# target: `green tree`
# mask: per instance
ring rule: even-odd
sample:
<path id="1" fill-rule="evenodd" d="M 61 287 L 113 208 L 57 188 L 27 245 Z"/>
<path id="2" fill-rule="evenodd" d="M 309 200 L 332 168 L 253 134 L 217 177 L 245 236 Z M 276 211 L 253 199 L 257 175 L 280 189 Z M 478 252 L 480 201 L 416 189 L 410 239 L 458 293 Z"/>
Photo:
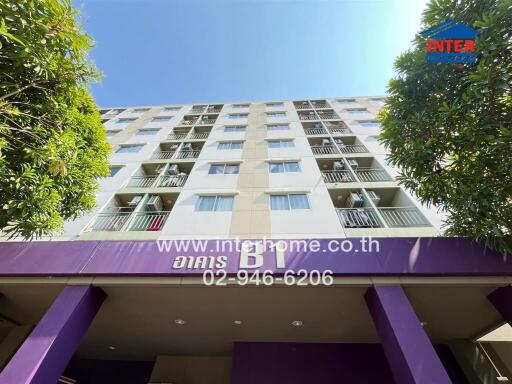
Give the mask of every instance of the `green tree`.
<path id="1" fill-rule="evenodd" d="M 505 253 L 512 251 L 512 69 L 512 0 L 432 0 L 423 13 L 423 29 L 429 28 L 450 18 L 480 31 L 476 40 L 477 64 L 426 63 L 426 40 L 418 36 L 414 41 L 414 47 L 397 58 L 395 65 L 397 76 L 389 84 L 387 104 L 380 117 L 383 127 L 381 138 L 390 151 L 390 163 L 401 168 L 400 183 L 416 194 L 423 203 L 440 206 L 447 213 L 446 230 L 447 235 L 470 236 L 486 240 L 488 245 Z"/>
<path id="2" fill-rule="evenodd" d="M 107 175 L 109 146 L 106 139 L 99 112 L 88 91 L 89 84 L 98 78 L 98 73 L 88 60 L 88 53 L 92 44 L 91 38 L 82 32 L 76 19 L 78 15 L 68 0 L 2 0 L 0 4 L 0 230 L 12 236 L 17 235 L 29 238 L 52 234 L 61 230 L 65 220 L 75 218 L 94 207 L 98 184 L 95 178 Z"/>

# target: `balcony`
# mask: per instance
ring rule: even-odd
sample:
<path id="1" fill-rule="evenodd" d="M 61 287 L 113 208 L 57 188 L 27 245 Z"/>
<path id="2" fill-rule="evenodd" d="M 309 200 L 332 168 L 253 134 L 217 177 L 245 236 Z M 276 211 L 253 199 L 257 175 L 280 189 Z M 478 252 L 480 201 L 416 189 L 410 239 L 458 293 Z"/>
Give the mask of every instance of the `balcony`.
<path id="1" fill-rule="evenodd" d="M 182 140 L 186 138 L 190 130 L 190 128 L 186 129 L 173 129 L 173 131 L 168 135 L 167 140 Z"/>
<path id="2" fill-rule="evenodd" d="M 182 187 L 185 183 L 188 177 L 188 174 L 179 174 L 177 175 L 164 175 L 160 176 L 156 175 L 150 176 L 133 176 L 129 181 L 127 185 L 128 188 L 161 188 L 178 187 Z"/>
<path id="3" fill-rule="evenodd" d="M 341 222 L 344 228 L 378 228 L 382 227 L 379 219 L 374 209 L 372 208 L 338 208 L 337 212 Z"/>
<path id="4" fill-rule="evenodd" d="M 341 183 L 354 182 L 356 181 L 351 171 L 346 170 L 342 170 L 340 171 L 321 171 L 323 178 L 325 183 Z"/>
<path id="5" fill-rule="evenodd" d="M 332 110 L 327 110 L 317 111 L 318 116 L 323 120 L 337 120 L 341 118 L 331 109 Z"/>
<path id="6" fill-rule="evenodd" d="M 174 150 L 170 150 L 172 151 L 159 151 L 155 152 L 151 155 L 151 159 L 156 159 L 160 160 L 165 159 L 171 159 L 174 155 L 177 152 Z"/>
<path id="7" fill-rule="evenodd" d="M 354 171 L 358 180 L 362 182 L 380 182 L 393 181 L 393 179 L 389 176 L 387 172 L 382 169 L 372 168 L 358 167 Z"/>
<path id="8" fill-rule="evenodd" d="M 201 114 L 205 112 L 207 107 L 206 105 L 194 105 L 188 113 L 191 114 Z"/>
<path id="9" fill-rule="evenodd" d="M 309 121 L 320 120 L 318 116 L 314 111 L 310 111 L 310 112 L 300 112 L 298 113 L 300 121 Z"/>
<path id="10" fill-rule="evenodd" d="M 344 134 L 348 134 L 353 133 L 343 121 L 329 121 L 324 123 L 325 126 L 331 134 L 335 135 Z"/>
<path id="11" fill-rule="evenodd" d="M 189 134 L 187 138 L 190 139 L 203 139 L 203 140 L 208 138 L 209 134 L 209 132 L 193 132 Z"/>
<path id="12" fill-rule="evenodd" d="M 362 144 L 354 137 L 344 137 L 342 138 L 335 138 L 334 140 L 340 151 L 344 154 L 348 154 L 367 153 L 368 151 L 366 147 Z"/>
<path id="13" fill-rule="evenodd" d="M 102 213 L 98 214 L 96 218 L 93 222 L 87 229 L 89 231 L 121 231 L 125 226 L 132 212 L 126 211 L 121 211 L 121 210 L 117 212 L 110 212 Z"/>
<path id="14" fill-rule="evenodd" d="M 303 110 L 314 109 L 308 101 L 295 101 L 294 104 L 296 110 Z"/>
<path id="15" fill-rule="evenodd" d="M 180 150 L 177 152 L 176 153 L 174 157 L 176 159 L 190 159 L 197 158 L 199 155 L 201 151 L 200 149 L 198 150 Z"/>
<path id="16" fill-rule="evenodd" d="M 316 109 L 327 109 L 332 107 L 326 102 L 328 101 L 325 100 L 313 100 L 315 101 L 311 101 L 312 106 Z"/>
<path id="17" fill-rule="evenodd" d="M 128 231 L 160 231 L 164 225 L 170 213 L 169 211 L 154 211 L 152 212 L 142 212 L 134 213 L 129 224 Z"/>
<path id="18" fill-rule="evenodd" d="M 324 155 L 339 154 L 338 148 L 334 145 L 332 144 L 330 145 L 312 145 L 311 147 L 313 154 L 318 155 Z"/>
<path id="19" fill-rule="evenodd" d="M 396 228 L 397 227 L 415 227 L 430 226 L 430 224 L 420 211 L 415 207 L 379 207 L 378 210 L 381 215 L 386 223 L 388 227 Z"/>
<path id="20" fill-rule="evenodd" d="M 218 117 L 218 115 L 204 115 L 194 124 L 197 125 L 213 125 L 216 121 Z"/>
<path id="21" fill-rule="evenodd" d="M 128 188 L 149 188 L 153 186 L 155 182 L 158 178 L 158 175 L 154 175 L 152 176 L 132 176 L 127 185 Z"/>
<path id="22" fill-rule="evenodd" d="M 199 116 L 186 115 L 182 120 L 179 125 L 186 126 L 191 126 L 195 125 L 199 118 Z"/>

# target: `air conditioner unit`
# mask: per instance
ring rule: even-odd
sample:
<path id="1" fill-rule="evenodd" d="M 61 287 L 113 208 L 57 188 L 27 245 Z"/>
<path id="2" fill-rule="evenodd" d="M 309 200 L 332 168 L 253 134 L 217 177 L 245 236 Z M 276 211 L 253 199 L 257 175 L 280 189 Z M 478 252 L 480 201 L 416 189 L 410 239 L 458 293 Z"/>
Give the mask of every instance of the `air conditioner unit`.
<path id="1" fill-rule="evenodd" d="M 379 204 L 381 199 L 379 195 L 378 195 L 372 190 L 368 190 L 366 191 L 369 198 L 375 205 L 376 206 L 380 205 Z"/>
<path id="2" fill-rule="evenodd" d="M 350 160 L 347 160 L 349 167 L 354 170 L 357 170 L 358 166 L 359 165 L 357 161 L 353 159 L 348 159 Z"/>
<path id="3" fill-rule="evenodd" d="M 127 204 L 129 208 L 136 208 L 138 204 L 139 204 L 143 197 L 144 196 L 138 195 L 136 196 L 134 196 Z"/>
<path id="4" fill-rule="evenodd" d="M 183 145 L 182 149 L 185 150 L 189 151 L 192 150 L 192 145 L 191 143 L 187 143 Z"/>
<path id="5" fill-rule="evenodd" d="M 162 211 L 163 207 L 163 204 L 161 199 L 160 196 L 156 195 L 154 195 L 150 197 L 146 204 L 147 207 L 149 211 Z"/>
<path id="6" fill-rule="evenodd" d="M 167 172 L 169 175 L 177 175 L 179 172 L 179 168 L 178 164 L 171 164 L 168 169 Z"/>
<path id="7" fill-rule="evenodd" d="M 330 146 L 332 144 L 330 140 L 331 139 L 322 139 L 322 146 Z"/>
<path id="8" fill-rule="evenodd" d="M 335 171 L 339 171 L 344 170 L 345 166 L 343 162 L 344 161 L 335 161 L 333 164 L 333 170 Z"/>
<path id="9" fill-rule="evenodd" d="M 361 194 L 356 192 L 351 192 L 347 200 L 347 207 L 350 208 L 362 207 L 364 205 L 364 201 L 362 196 Z"/>

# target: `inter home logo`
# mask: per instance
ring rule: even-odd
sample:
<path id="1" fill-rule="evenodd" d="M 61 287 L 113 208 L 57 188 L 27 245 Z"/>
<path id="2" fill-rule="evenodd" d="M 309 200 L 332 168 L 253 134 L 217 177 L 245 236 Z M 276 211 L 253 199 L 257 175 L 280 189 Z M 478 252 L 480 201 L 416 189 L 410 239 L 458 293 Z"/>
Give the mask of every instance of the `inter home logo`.
<path id="1" fill-rule="evenodd" d="M 420 35 L 426 38 L 427 62 L 432 63 L 476 63 L 476 57 L 475 37 L 479 32 L 465 25 L 449 19 L 442 23 L 421 32 Z"/>

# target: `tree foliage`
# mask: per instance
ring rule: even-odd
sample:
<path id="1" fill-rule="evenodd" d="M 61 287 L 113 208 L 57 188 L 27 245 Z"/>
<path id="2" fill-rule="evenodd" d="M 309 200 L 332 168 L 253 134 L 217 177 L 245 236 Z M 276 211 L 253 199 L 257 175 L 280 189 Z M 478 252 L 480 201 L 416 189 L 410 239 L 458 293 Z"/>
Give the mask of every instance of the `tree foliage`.
<path id="1" fill-rule="evenodd" d="M 402 169 L 399 182 L 416 194 L 423 203 L 439 206 L 447 212 L 446 230 L 448 235 L 467 236 L 486 239 L 488 245 L 505 253 L 512 251 L 512 96 L 512 0 L 432 0 L 422 15 L 424 30 L 448 19 L 463 23 L 479 31 L 476 41 L 477 64 L 462 64 L 426 63 L 426 40 L 418 36 L 414 42 L 414 48 L 398 57 L 395 66 L 398 76 L 390 81 L 387 105 L 380 115 L 383 126 L 382 140 L 390 151 L 390 162 Z"/>
<path id="2" fill-rule="evenodd" d="M 98 78 L 98 73 L 88 60 L 88 53 L 92 45 L 92 39 L 81 31 L 76 19 L 77 15 L 69 0 L 2 0 L 0 4 L 0 230 L 11 235 L 20 235 L 27 238 L 49 235 L 61 229 L 65 220 L 74 218 L 95 206 L 95 193 L 98 187 L 96 177 L 107 175 L 109 148 L 98 110 L 88 91 L 89 84 Z"/>

